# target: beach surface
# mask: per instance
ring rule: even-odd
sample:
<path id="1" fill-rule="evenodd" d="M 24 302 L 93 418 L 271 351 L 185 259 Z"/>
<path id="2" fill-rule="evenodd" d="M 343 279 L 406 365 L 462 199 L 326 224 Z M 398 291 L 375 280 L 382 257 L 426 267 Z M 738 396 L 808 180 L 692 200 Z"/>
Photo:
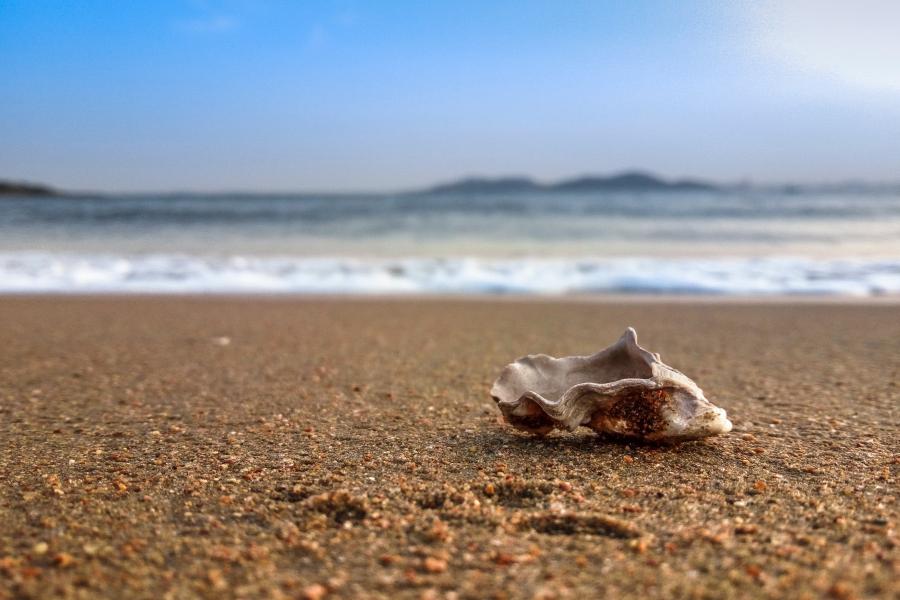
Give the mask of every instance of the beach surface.
<path id="1" fill-rule="evenodd" d="M 900 446 L 900 305 L 690 303 L 460 300 L 132 297 L 7 297 L 0 300 L 0 598 L 39 597 L 126 598 L 588 598 L 898 597 L 900 593 L 897 540 Z M 609 442 L 586 430 L 535 439 L 502 423 L 487 390 L 503 365 L 526 353 L 588 354 L 614 342 L 628 325 L 637 328 L 641 344 L 698 382 L 710 400 L 729 411 L 735 431 L 709 440 L 667 447 Z"/>

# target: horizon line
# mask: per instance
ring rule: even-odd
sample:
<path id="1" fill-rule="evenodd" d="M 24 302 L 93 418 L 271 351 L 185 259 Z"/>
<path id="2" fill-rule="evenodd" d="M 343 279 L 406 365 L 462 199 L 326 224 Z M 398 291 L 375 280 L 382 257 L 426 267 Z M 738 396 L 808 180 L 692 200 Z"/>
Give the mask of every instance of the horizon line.
<path id="1" fill-rule="evenodd" d="M 891 181 L 849 177 L 836 180 L 808 181 L 760 181 L 747 177 L 736 180 L 723 180 L 710 179 L 700 176 L 664 176 L 647 169 L 624 169 L 604 173 L 588 172 L 551 179 L 547 179 L 521 174 L 486 174 L 470 173 L 429 183 L 390 189 L 322 189 L 246 187 L 234 188 L 150 188 L 126 190 L 111 188 L 66 188 L 29 179 L 0 177 L 0 184 L 47 189 L 52 195 L 65 196 L 111 195 L 250 195 L 328 195 L 332 196 L 353 195 L 412 195 L 430 192 L 442 187 L 471 182 L 483 182 L 520 181 L 534 185 L 539 188 L 550 188 L 569 182 L 592 178 L 601 179 L 612 179 L 624 176 L 637 175 L 651 177 L 669 185 L 689 182 L 724 190 L 745 189 L 764 189 L 781 188 L 785 189 L 836 188 L 858 187 L 873 188 L 900 187 L 900 179 Z"/>

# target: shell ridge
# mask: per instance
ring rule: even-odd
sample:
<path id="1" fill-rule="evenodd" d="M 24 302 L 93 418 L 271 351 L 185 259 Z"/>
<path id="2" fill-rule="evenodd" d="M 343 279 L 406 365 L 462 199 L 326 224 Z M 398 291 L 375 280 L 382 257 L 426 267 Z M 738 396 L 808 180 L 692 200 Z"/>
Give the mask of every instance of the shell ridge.
<path id="1" fill-rule="evenodd" d="M 555 421 L 563 422 L 570 430 L 589 420 L 592 414 L 614 397 L 630 388 L 657 389 L 660 385 L 649 379 L 629 378 L 607 383 L 596 383 L 588 382 L 577 384 L 567 389 L 559 399 L 555 401 L 544 397 L 534 392 L 528 392 L 515 401 L 507 401 L 501 403 L 513 407 L 527 400 L 533 401 L 549 417 Z"/>

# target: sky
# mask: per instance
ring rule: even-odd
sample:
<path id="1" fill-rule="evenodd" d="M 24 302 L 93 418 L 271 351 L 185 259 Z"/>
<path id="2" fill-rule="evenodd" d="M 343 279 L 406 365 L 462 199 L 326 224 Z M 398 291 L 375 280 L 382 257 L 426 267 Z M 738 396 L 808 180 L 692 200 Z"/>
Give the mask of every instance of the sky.
<path id="1" fill-rule="evenodd" d="M 900 13 L 900 3 L 885 0 L 684 1 L 433 0 L 325 1 L 247 0 L 59 1 L 0 0 L 0 178 L 45 182 L 66 189 L 125 191 L 197 190 L 324 191 L 397 191 L 470 175 L 527 175 L 544 180 L 638 168 L 665 175 L 765 183 L 900 179 Z"/>

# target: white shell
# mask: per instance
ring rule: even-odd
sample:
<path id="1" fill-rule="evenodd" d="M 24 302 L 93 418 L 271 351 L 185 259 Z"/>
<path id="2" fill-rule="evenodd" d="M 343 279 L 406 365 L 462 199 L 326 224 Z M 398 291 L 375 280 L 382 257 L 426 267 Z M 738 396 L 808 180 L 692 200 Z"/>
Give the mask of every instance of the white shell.
<path id="1" fill-rule="evenodd" d="M 599 433 L 628 438 L 662 442 L 696 439 L 727 432 L 733 429 L 725 411 L 706 400 L 701 389 L 688 377 L 663 363 L 660 356 L 639 347 L 635 330 L 629 327 L 617 342 L 594 355 L 556 358 L 541 354 L 526 356 L 506 366 L 490 391 L 506 421 L 518 428 L 543 436 L 554 428 L 574 429 L 586 425 Z"/>

